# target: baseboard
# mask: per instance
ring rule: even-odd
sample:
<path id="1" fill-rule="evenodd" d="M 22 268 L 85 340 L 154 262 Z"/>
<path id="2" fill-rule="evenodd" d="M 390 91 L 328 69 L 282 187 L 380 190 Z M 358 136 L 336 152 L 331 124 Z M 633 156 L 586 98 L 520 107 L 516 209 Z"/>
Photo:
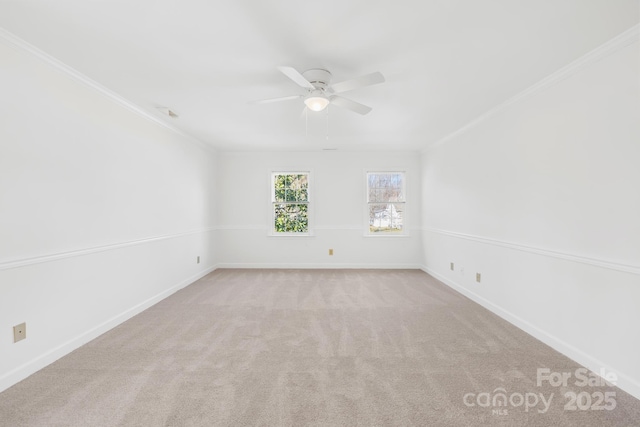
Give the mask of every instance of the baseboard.
<path id="1" fill-rule="evenodd" d="M 113 317 L 91 329 L 20 366 L 0 377 L 0 392 L 5 390 L 85 344 L 117 326 L 176 292 L 215 270 L 218 266 L 211 266 L 187 278 L 168 289 L 148 299 Z"/>
<path id="2" fill-rule="evenodd" d="M 616 386 L 638 399 L 640 399 L 640 383 L 636 380 L 611 366 L 589 355 L 577 348 L 556 337 L 484 298 L 453 281 L 443 276 L 423 265 L 420 269 L 437 279 L 456 291 L 477 303 L 525 332 L 590 370 L 597 373 L 603 368 L 610 372 L 614 372 L 617 376 Z"/>
<path id="3" fill-rule="evenodd" d="M 421 269 L 421 266 L 417 264 L 382 264 L 378 263 L 374 264 L 366 263 L 219 263 L 216 267 L 220 269 L 306 269 Z"/>

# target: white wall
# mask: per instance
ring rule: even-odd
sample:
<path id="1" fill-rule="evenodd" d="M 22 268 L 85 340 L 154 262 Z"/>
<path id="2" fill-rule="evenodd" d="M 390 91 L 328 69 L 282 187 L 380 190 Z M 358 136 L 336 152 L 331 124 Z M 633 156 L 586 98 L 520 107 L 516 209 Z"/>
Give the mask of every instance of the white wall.
<path id="1" fill-rule="evenodd" d="M 219 163 L 218 238 L 220 267 L 363 267 L 380 268 L 419 267 L 421 260 L 420 211 L 420 157 L 414 153 L 397 153 L 325 151 L 321 152 L 231 153 L 220 153 Z M 406 237 L 365 237 L 365 170 L 405 170 L 407 175 Z M 270 172 L 281 170 L 311 170 L 311 199 L 313 237 L 295 237 L 269 236 L 270 224 Z M 334 249 L 334 256 L 328 256 L 328 248 Z"/>
<path id="2" fill-rule="evenodd" d="M 586 61 L 577 71 L 502 109 L 423 155 L 422 182 L 424 265 L 426 270 L 591 369 L 611 368 L 620 376 L 619 385 L 640 398 L 640 233 L 640 84 L 639 47 L 636 36 L 633 43 L 622 48 L 618 44 L 596 61 Z M 482 273 L 481 283 L 475 283 L 475 272 Z M 455 262 L 455 271 L 450 271 L 450 262 Z"/>
<path id="3" fill-rule="evenodd" d="M 640 180 L 640 103 L 638 42 L 587 66 L 576 74 L 506 108 L 420 157 L 413 153 L 348 152 L 222 153 L 215 156 L 194 142 L 140 116 L 49 65 L 0 41 L 0 338 L 0 391 L 218 266 L 237 267 L 414 267 L 418 265 L 591 369 L 612 368 L 618 373 L 623 387 L 640 397 L 640 334 L 635 333 L 640 320 L 640 191 L 636 188 Z M 273 170 L 311 170 L 313 182 L 313 237 L 270 237 L 269 173 Z M 407 236 L 398 238 L 365 237 L 365 170 L 405 170 L 407 174 Z M 28 339 L 13 345 L 11 326 L 27 321 Z M 482 272 L 482 284 L 474 283 L 475 272 Z"/>
<path id="4" fill-rule="evenodd" d="M 215 156 L 196 143 L 138 114 L 64 73 L 59 68 L 0 38 L 0 250 L 0 391 L 211 270 L 214 265 L 213 226 L 215 222 Z M 27 339 L 14 344 L 12 326 L 27 322 Z"/>

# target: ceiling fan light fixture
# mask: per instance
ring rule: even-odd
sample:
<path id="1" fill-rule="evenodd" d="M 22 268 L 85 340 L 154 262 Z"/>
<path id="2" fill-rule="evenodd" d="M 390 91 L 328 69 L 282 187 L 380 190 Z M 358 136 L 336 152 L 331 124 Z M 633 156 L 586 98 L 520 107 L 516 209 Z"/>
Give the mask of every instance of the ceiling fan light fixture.
<path id="1" fill-rule="evenodd" d="M 313 111 L 318 112 L 323 110 L 329 105 L 330 101 L 327 97 L 321 94 L 312 94 L 304 100 L 305 104 L 309 109 Z"/>

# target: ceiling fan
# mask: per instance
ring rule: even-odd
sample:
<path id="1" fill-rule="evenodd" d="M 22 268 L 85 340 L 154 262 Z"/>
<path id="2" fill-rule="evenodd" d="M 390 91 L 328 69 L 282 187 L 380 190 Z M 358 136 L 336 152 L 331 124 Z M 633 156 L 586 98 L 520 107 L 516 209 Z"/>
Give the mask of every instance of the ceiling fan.
<path id="1" fill-rule="evenodd" d="M 330 104 L 353 111 L 362 115 L 369 113 L 372 109 L 367 106 L 338 95 L 337 94 L 364 87 L 384 82 L 386 78 L 379 72 L 373 73 L 331 85 L 332 74 L 328 71 L 323 69 L 310 69 L 300 74 L 295 68 L 280 65 L 279 70 L 297 84 L 307 90 L 307 94 L 288 96 L 257 101 L 255 103 L 262 104 L 304 98 L 304 102 L 307 108 L 312 111 L 322 111 Z"/>

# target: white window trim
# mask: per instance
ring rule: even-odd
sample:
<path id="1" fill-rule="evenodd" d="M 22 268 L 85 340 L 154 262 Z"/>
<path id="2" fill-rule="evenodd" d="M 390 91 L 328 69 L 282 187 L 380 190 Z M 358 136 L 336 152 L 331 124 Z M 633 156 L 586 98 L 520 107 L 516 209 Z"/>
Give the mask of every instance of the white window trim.
<path id="1" fill-rule="evenodd" d="M 269 214 L 268 225 L 268 236 L 272 237 L 287 238 L 314 237 L 315 235 L 313 227 L 314 222 L 313 205 L 313 171 L 309 169 L 281 168 L 270 170 L 268 182 L 269 186 L 269 195 L 268 199 L 269 205 L 268 210 Z M 308 198 L 307 202 L 308 206 L 307 214 L 308 216 L 308 231 L 303 233 L 289 232 L 276 232 L 274 227 L 275 219 L 273 206 L 275 202 L 274 195 L 275 175 L 286 175 L 288 174 L 307 174 L 308 178 Z"/>
<path id="2" fill-rule="evenodd" d="M 379 170 L 365 170 L 364 177 L 364 233 L 364 237 L 377 238 L 402 238 L 409 237 L 407 223 L 408 225 L 407 216 L 407 189 L 408 173 L 403 168 L 395 168 L 397 169 Z M 369 199 L 368 201 L 369 193 L 368 180 L 369 174 L 390 174 L 392 173 L 400 173 L 404 174 L 403 185 L 404 202 L 398 202 L 404 204 L 405 207 L 402 219 L 403 219 L 403 226 L 401 231 L 388 234 L 384 233 L 371 233 L 369 226 Z"/>

